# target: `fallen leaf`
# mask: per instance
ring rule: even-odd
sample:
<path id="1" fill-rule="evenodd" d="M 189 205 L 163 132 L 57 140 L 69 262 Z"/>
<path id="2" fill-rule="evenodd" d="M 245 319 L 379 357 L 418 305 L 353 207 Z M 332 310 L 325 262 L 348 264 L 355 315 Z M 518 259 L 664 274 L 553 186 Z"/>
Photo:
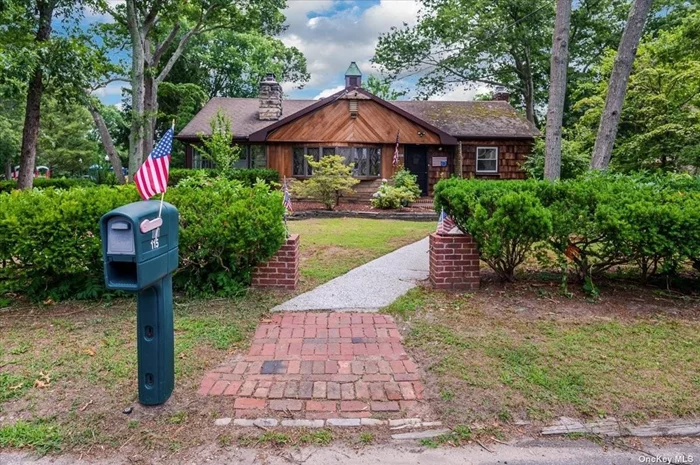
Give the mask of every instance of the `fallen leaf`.
<path id="1" fill-rule="evenodd" d="M 34 386 L 32 387 L 41 389 L 46 388 L 50 386 L 50 383 L 45 383 L 45 382 L 38 379 L 36 381 L 35 379 Z"/>
<path id="2" fill-rule="evenodd" d="M 95 356 L 96 353 L 94 349 L 92 348 L 85 348 L 83 352 L 90 356 Z"/>
<path id="3" fill-rule="evenodd" d="M 184 353 L 180 353 L 179 356 L 180 359 L 184 359 L 186 358 L 186 354 L 183 352 Z"/>
<path id="4" fill-rule="evenodd" d="M 13 391 L 16 390 L 20 389 L 24 384 L 25 383 L 20 383 L 14 386 L 9 387 L 9 389 Z"/>
<path id="5" fill-rule="evenodd" d="M 50 297 L 43 302 L 44 305 L 52 305 L 56 303 Z"/>

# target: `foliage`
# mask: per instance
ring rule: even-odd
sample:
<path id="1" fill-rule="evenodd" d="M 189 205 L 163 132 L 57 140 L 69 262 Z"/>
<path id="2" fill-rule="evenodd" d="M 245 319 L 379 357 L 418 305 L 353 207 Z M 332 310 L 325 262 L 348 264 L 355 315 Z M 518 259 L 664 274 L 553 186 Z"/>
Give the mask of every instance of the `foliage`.
<path id="1" fill-rule="evenodd" d="M 196 86 L 209 98 L 218 97 L 254 97 L 258 95 L 260 81 L 266 73 L 273 72 L 279 82 L 295 83 L 300 89 L 310 77 L 306 69 L 306 57 L 295 47 L 288 47 L 280 40 L 274 37 L 250 33 L 243 34 L 227 29 L 216 29 L 195 38 L 171 72 L 167 80 L 176 84 L 188 84 Z"/>
<path id="2" fill-rule="evenodd" d="M 241 147 L 232 144 L 233 136 L 231 129 L 231 119 L 219 109 L 210 122 L 211 132 L 211 136 L 207 137 L 200 136 L 203 144 L 200 150 L 203 155 L 214 163 L 218 171 L 225 176 L 234 169 L 234 163 L 240 159 L 241 155 Z"/>
<path id="3" fill-rule="evenodd" d="M 253 186 L 259 179 L 272 186 L 279 183 L 279 173 L 271 169 L 262 168 L 260 169 L 234 169 L 226 173 L 225 177 L 230 180 L 236 180 L 241 182 L 247 186 Z M 183 180 L 195 176 L 202 178 L 214 178 L 219 175 L 217 171 L 212 169 L 194 169 L 174 168 L 170 170 L 168 182 L 169 186 L 176 186 Z"/>
<path id="4" fill-rule="evenodd" d="M 674 274 L 684 264 L 697 260 L 700 255 L 700 179 L 688 176 L 639 174 L 633 175 L 589 174 L 576 179 L 552 183 L 544 181 L 516 181 L 502 182 L 452 179 L 439 182 L 435 190 L 436 209 L 443 207 L 454 218 L 461 229 L 473 235 L 479 246 L 482 257 L 502 278 L 511 279 L 513 270 L 532 249 L 534 242 L 543 241 L 543 246 L 556 257 L 565 274 L 570 266 L 578 278 L 594 290 L 592 279 L 611 268 L 620 266 L 635 267 L 644 281 L 650 276 Z"/>
<path id="5" fill-rule="evenodd" d="M 60 178 L 35 178 L 33 187 L 37 189 L 53 188 L 58 189 L 69 189 L 77 187 L 87 187 L 94 186 L 94 182 L 88 179 Z M 6 192 L 10 192 L 16 188 L 17 184 L 16 180 L 11 180 L 7 181 L 0 181 L 0 193 Z"/>
<path id="6" fill-rule="evenodd" d="M 560 179 L 571 179 L 579 176 L 588 170 L 590 163 L 590 154 L 583 150 L 579 142 L 562 139 L 561 164 L 561 172 Z M 545 144 L 543 139 L 537 139 L 532 152 L 528 156 L 526 161 L 523 165 L 523 169 L 527 172 L 530 177 L 537 179 L 544 179 L 544 156 Z"/>
<path id="7" fill-rule="evenodd" d="M 396 209 L 414 202 L 421 195 L 421 190 L 417 183 L 417 176 L 412 174 L 407 170 L 403 169 L 396 172 L 392 178 L 391 183 L 384 180 L 376 193 L 374 193 L 371 201 L 371 205 L 376 208 L 385 209 Z"/>
<path id="8" fill-rule="evenodd" d="M 362 87 L 376 96 L 385 100 L 397 100 L 401 97 L 406 95 L 408 91 L 406 90 L 398 90 L 392 89 L 392 82 L 388 79 L 382 79 L 374 75 L 370 75 Z"/>
<path id="9" fill-rule="evenodd" d="M 180 255 L 180 267 L 174 278 L 175 285 L 191 294 L 206 294 L 229 295 L 238 291 L 249 282 L 253 267 L 272 256 L 284 242 L 285 234 L 282 218 L 283 214 L 282 194 L 277 191 L 271 191 L 269 186 L 260 182 L 251 187 L 245 187 L 239 182 L 218 178 L 206 189 L 184 186 L 169 190 L 170 201 L 179 209 L 181 218 Z"/>
<path id="10" fill-rule="evenodd" d="M 99 186 L 91 188 L 55 189 L 20 191 L 0 195 L 0 263 L 0 295 L 9 292 L 23 293 L 35 299 L 93 298 L 105 293 L 99 229 L 101 215 L 119 206 L 139 199 L 133 186 Z M 206 188 L 176 187 L 168 190 L 168 200 L 180 210 L 180 268 L 174 278 L 175 288 L 194 294 L 232 294 L 247 283 L 253 266 L 271 256 L 284 241 L 282 194 L 274 191 L 261 182 L 249 188 L 236 181 L 215 179 Z"/>
<path id="11" fill-rule="evenodd" d="M 535 242 L 546 239 L 552 233 L 552 216 L 531 191 L 532 182 L 511 181 L 503 183 L 477 180 L 462 180 L 454 179 L 439 182 L 435 189 L 435 204 L 446 211 L 455 221 L 461 230 L 470 233 L 478 245 L 481 257 L 503 280 L 513 281 L 515 268 L 523 262 Z"/>
<path id="12" fill-rule="evenodd" d="M 291 186 L 294 193 L 301 197 L 311 198 L 321 202 L 328 210 L 332 210 L 339 204 L 341 196 L 352 192 L 352 186 L 360 182 L 352 176 L 353 168 L 353 163 L 346 165 L 343 157 L 337 155 L 323 156 L 319 161 L 314 161 L 313 156 L 306 156 L 307 161 L 313 170 L 311 178 L 305 181 L 300 181 L 296 182 Z"/>

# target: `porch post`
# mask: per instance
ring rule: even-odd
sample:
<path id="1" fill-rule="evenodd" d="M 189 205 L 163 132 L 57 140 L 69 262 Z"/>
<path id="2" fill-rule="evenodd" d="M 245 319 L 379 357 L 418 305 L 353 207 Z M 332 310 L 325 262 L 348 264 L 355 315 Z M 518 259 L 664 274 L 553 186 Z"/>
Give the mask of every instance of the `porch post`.
<path id="1" fill-rule="evenodd" d="M 463 160 L 462 145 L 462 141 L 458 141 L 455 159 L 455 169 L 457 177 L 463 178 Z"/>

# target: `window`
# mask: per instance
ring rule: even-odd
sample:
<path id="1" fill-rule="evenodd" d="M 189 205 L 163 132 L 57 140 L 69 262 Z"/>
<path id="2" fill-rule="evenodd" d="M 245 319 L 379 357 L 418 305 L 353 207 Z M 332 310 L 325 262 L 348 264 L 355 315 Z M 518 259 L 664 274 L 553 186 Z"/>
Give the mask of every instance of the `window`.
<path id="1" fill-rule="evenodd" d="M 263 145 L 249 145 L 249 167 L 257 169 L 263 168 L 267 168 L 267 158 L 266 147 Z"/>
<path id="2" fill-rule="evenodd" d="M 379 177 L 381 174 L 381 147 L 345 147 L 297 147 L 293 148 L 293 176 L 310 176 L 312 172 L 311 168 L 305 160 L 304 155 L 312 155 L 317 162 L 320 156 L 336 155 L 341 156 L 346 164 L 353 163 L 353 176 L 358 177 Z"/>
<path id="3" fill-rule="evenodd" d="M 476 173 L 498 173 L 498 147 L 477 147 L 476 152 Z"/>
<path id="4" fill-rule="evenodd" d="M 258 168 L 267 168 L 267 160 L 266 147 L 263 145 L 241 145 L 241 158 L 233 164 L 233 168 L 239 169 Z M 197 169 L 204 168 L 215 168 L 215 163 L 201 153 L 196 146 L 193 149 L 193 168 Z"/>
<path id="5" fill-rule="evenodd" d="M 293 150 L 293 176 L 310 176 L 312 173 L 312 168 L 308 165 L 308 161 L 306 160 L 305 155 L 312 156 L 315 161 L 319 161 L 319 153 L 320 149 L 317 147 L 295 147 Z"/>

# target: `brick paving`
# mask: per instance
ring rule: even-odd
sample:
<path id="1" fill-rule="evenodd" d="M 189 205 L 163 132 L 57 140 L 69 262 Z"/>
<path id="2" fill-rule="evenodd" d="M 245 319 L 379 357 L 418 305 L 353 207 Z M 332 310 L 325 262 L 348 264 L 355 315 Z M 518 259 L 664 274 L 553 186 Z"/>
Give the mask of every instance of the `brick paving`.
<path id="1" fill-rule="evenodd" d="M 417 365 L 408 357 L 401 343 L 402 339 L 392 316 L 362 313 L 295 312 L 275 315 L 269 320 L 263 320 L 256 330 L 254 340 L 246 356 L 216 368 L 203 377 L 199 391 L 200 395 L 231 397 L 236 416 L 245 418 L 260 417 L 264 413 L 274 416 L 314 419 L 343 418 L 367 418 L 379 413 L 381 417 L 405 415 L 413 416 L 425 412 L 423 401 L 424 386 Z"/>

